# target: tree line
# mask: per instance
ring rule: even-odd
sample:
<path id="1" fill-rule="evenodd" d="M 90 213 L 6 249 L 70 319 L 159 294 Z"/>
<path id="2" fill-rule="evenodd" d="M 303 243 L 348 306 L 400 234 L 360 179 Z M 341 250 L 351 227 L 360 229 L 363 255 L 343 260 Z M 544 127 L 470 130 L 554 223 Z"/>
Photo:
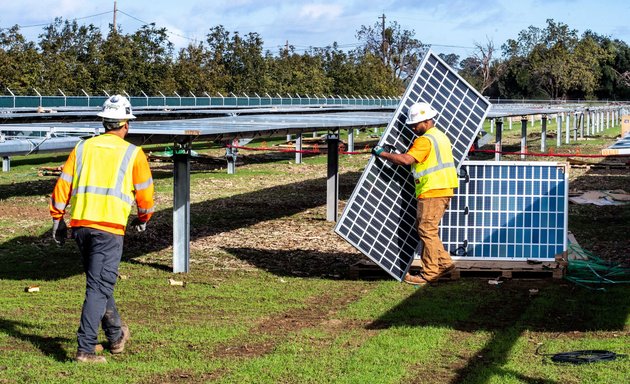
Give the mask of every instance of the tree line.
<path id="1" fill-rule="evenodd" d="M 134 95 L 178 94 L 183 95 L 226 94 L 315 94 L 400 96 L 418 66 L 424 47 L 413 31 L 403 30 L 395 20 L 387 25 L 362 26 L 355 34 L 359 43 L 356 49 L 344 51 L 335 43 L 324 48 L 312 47 L 300 54 L 289 44 L 276 52 L 264 51 L 262 37 L 254 32 L 243 34 L 228 31 L 221 25 L 210 28 L 204 41 L 190 43 L 176 52 L 166 29 L 148 23 L 132 33 L 125 33 L 119 28 L 111 25 L 106 35 L 94 25 L 80 25 L 75 21 L 58 18 L 42 30 L 37 42 L 29 41 L 23 36 L 18 25 L 0 31 L 0 86 L 17 94 L 34 94 L 34 88 L 42 94 L 57 94 L 61 91 L 68 95 L 95 94 L 125 92 Z M 492 98 L 585 99 L 630 100 L 630 48 L 625 42 L 588 31 L 581 35 L 566 25 L 549 19 L 545 28 L 530 27 L 502 44 L 500 57 L 491 39 L 483 44 L 475 43 L 475 51 L 471 56 L 462 58 L 454 54 L 439 54 L 442 58 L 482 93 Z"/>

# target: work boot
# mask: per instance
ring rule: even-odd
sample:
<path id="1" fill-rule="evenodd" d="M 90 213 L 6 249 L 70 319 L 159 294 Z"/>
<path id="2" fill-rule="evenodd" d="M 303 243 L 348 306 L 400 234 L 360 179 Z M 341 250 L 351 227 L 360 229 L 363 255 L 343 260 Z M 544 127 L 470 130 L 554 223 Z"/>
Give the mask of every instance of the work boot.
<path id="1" fill-rule="evenodd" d="M 82 363 L 107 363 L 107 362 L 104 356 L 100 356 L 93 353 L 78 351 L 75 358 L 75 361 Z"/>
<path id="2" fill-rule="evenodd" d="M 428 280 L 421 274 L 417 276 L 412 275 L 409 273 L 407 273 L 403 280 L 406 283 L 416 286 L 422 286 L 430 283 L 432 282 Z"/>
<path id="3" fill-rule="evenodd" d="M 121 328 L 122 335 L 121 336 L 117 341 L 110 344 L 110 352 L 113 354 L 118 354 L 123 352 L 125 347 L 125 343 L 130 339 L 130 333 L 129 329 L 127 325 L 123 324 Z"/>

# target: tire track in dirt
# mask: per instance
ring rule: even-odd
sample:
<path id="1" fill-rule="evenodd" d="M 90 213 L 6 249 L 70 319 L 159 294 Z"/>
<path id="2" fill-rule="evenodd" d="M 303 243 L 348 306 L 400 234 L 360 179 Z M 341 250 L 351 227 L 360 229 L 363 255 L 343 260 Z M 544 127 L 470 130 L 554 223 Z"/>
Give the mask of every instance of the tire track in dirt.
<path id="1" fill-rule="evenodd" d="M 231 342 L 218 345 L 211 354 L 212 358 L 238 357 L 247 358 L 259 357 L 270 352 L 277 346 L 289 338 L 291 334 L 295 334 L 303 329 L 316 327 L 322 325 L 336 326 L 337 322 L 333 319 L 335 314 L 360 298 L 365 294 L 366 290 L 349 289 L 343 296 L 333 296 L 329 294 L 313 297 L 307 301 L 306 307 L 292 310 L 267 318 L 250 330 L 246 338 L 242 338 Z M 248 343 L 246 339 L 260 339 L 261 336 L 265 336 L 264 341 Z"/>
<path id="2" fill-rule="evenodd" d="M 208 353 L 207 359 L 222 359 L 226 358 L 249 359 L 260 357 L 272 352 L 276 347 L 303 329 L 318 327 L 318 326 L 332 329 L 351 328 L 363 329 L 365 325 L 363 322 L 356 322 L 336 319 L 336 314 L 352 303 L 363 297 L 370 290 L 366 285 L 358 290 L 356 284 L 345 288 L 344 294 L 339 295 L 338 291 L 334 294 L 325 294 L 312 297 L 306 301 L 305 308 L 293 309 L 264 319 L 250 330 L 247 335 L 218 345 Z M 230 374 L 230 369 L 223 367 L 206 373 L 190 372 L 180 369 L 153 375 L 143 379 L 141 383 L 203 383 L 219 379 Z M 248 342 L 249 339 L 258 340 L 253 342 Z"/>

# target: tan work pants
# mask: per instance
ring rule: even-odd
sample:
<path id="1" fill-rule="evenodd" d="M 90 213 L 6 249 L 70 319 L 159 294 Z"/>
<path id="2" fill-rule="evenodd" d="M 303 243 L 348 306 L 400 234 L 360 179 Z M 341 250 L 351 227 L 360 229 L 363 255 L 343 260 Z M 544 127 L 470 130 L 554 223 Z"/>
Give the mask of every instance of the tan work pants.
<path id="1" fill-rule="evenodd" d="M 417 210 L 417 229 L 420 239 L 424 244 L 421 259 L 423 266 L 423 277 L 428 280 L 437 277 L 442 269 L 452 264 L 452 260 L 449 253 L 444 248 L 438 234 L 438 225 L 448 207 L 451 197 L 437 197 L 433 198 L 418 199 Z"/>

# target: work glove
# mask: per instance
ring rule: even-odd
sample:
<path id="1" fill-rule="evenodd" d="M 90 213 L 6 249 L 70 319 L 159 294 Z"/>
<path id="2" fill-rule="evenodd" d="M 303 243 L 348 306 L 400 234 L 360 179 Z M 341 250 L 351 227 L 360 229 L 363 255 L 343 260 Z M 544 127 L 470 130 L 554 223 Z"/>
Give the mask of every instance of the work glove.
<path id="1" fill-rule="evenodd" d="M 389 144 L 384 144 L 383 146 L 377 145 L 372 148 L 372 154 L 378 157 L 384 152 L 386 152 L 391 153 L 396 151 L 395 147 Z"/>
<path id="2" fill-rule="evenodd" d="M 147 229 L 146 228 L 147 223 L 145 222 L 140 221 L 137 217 L 133 219 L 130 225 L 132 229 L 138 232 L 143 232 Z"/>
<path id="3" fill-rule="evenodd" d="M 60 245 L 64 244 L 67 237 L 68 229 L 64 220 L 62 219 L 56 219 L 58 220 L 53 219 L 52 236 L 56 244 Z"/>

